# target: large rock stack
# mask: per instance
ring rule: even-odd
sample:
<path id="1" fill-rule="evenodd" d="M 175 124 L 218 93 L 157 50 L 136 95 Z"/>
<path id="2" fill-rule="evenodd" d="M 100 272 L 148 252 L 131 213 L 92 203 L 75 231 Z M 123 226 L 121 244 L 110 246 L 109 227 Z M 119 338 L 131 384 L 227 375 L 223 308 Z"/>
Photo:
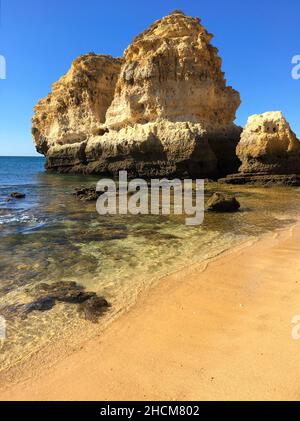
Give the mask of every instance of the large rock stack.
<path id="1" fill-rule="evenodd" d="M 199 18 L 190 18 L 178 10 L 156 22 L 134 40 L 125 52 L 123 60 L 104 56 L 88 55 L 75 60 L 69 73 L 53 86 L 53 91 L 47 98 L 40 101 L 35 110 L 33 121 L 33 134 L 37 150 L 47 156 L 47 168 L 64 172 L 103 173 L 115 174 L 120 170 L 127 169 L 131 175 L 148 176 L 172 175 L 213 176 L 235 171 L 239 162 L 234 152 L 242 130 L 233 123 L 240 100 L 239 93 L 226 85 L 217 49 L 210 44 L 211 36 L 200 23 Z"/>

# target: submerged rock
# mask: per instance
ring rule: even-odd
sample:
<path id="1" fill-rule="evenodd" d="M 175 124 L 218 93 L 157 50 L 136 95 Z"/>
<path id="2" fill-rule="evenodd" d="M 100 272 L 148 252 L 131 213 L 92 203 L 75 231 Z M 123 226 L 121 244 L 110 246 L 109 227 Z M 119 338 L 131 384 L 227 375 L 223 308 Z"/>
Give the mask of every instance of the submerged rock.
<path id="1" fill-rule="evenodd" d="M 26 198 L 25 197 L 27 196 L 23 193 L 17 192 L 13 192 L 13 194 L 12 192 L 10 196 L 13 198 L 20 199 Z"/>
<path id="2" fill-rule="evenodd" d="M 17 303 L 16 304 L 12 304 L 4 306 L 0 308 L 0 315 L 6 319 L 6 321 L 12 321 L 19 318 L 23 318 L 24 316 L 24 309 L 26 305 L 25 304 L 21 304 Z"/>
<path id="3" fill-rule="evenodd" d="M 78 306 L 78 309 L 79 315 L 87 320 L 91 321 L 95 323 L 98 321 L 99 317 L 105 313 L 109 307 L 109 303 L 102 297 L 94 296 L 84 302 Z"/>
<path id="4" fill-rule="evenodd" d="M 206 207 L 207 211 L 222 212 L 236 212 L 238 211 L 240 207 L 240 203 L 238 201 L 233 195 L 216 192 L 213 195 L 208 201 Z"/>
<path id="5" fill-rule="evenodd" d="M 75 196 L 79 199 L 83 201 L 97 201 L 97 200 L 103 192 L 97 192 L 95 187 L 91 187 L 89 188 L 77 188 L 73 194 Z"/>
<path id="6" fill-rule="evenodd" d="M 85 291 L 83 287 L 75 282 L 68 282 L 61 281 L 50 284 L 40 283 L 31 289 L 27 289 L 28 294 L 36 298 L 34 302 L 27 305 L 21 305 L 10 309 L 10 312 L 17 312 L 18 315 L 26 315 L 35 310 L 41 311 L 45 311 L 53 307 L 56 301 L 72 304 L 77 304 L 80 316 L 95 323 L 97 322 L 99 318 L 110 306 L 110 305 L 105 298 L 97 296 L 96 292 Z"/>
<path id="7" fill-rule="evenodd" d="M 201 24 L 199 19 L 186 16 L 183 12 L 177 11 L 157 21 L 135 39 L 125 52 L 123 61 L 105 56 L 87 55 L 75 60 L 70 71 L 54 85 L 52 93 L 45 99 L 41 100 L 35 109 L 32 132 L 38 151 L 47 157 L 46 168 L 64 172 L 115 174 L 121 170 L 127 170 L 130 175 L 147 177 L 171 175 L 206 177 L 236 171 L 239 163 L 235 153 L 235 148 L 239 140 L 241 129 L 233 124 L 240 99 L 238 92 L 227 86 L 217 49 L 211 45 L 212 37 Z"/>
<path id="8" fill-rule="evenodd" d="M 47 311 L 53 308 L 55 304 L 55 299 L 52 297 L 42 297 L 44 298 L 39 298 L 39 299 L 25 306 L 24 313 L 27 314 L 31 313 L 33 311 Z"/>
<path id="9" fill-rule="evenodd" d="M 48 311 L 53 308 L 55 304 L 55 300 L 51 297 L 42 297 L 28 304 L 15 304 L 6 306 L 1 308 L 0 311 L 1 316 L 5 317 L 6 320 L 24 319 L 31 313 L 35 311 L 42 312 Z"/>
<path id="10" fill-rule="evenodd" d="M 43 297 L 45 296 L 61 302 L 72 303 L 77 304 L 83 302 L 97 295 L 93 292 L 86 292 L 83 287 L 75 282 L 66 282 L 60 281 L 51 284 L 41 283 L 36 286 L 33 290 L 27 290 L 29 294 L 35 297 Z"/>

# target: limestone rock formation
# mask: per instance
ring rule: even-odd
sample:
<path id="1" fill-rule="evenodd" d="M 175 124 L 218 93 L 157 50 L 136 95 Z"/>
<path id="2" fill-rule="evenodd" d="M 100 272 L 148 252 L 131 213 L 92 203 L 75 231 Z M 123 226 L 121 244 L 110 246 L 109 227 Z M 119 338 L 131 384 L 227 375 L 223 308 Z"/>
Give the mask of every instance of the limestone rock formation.
<path id="1" fill-rule="evenodd" d="M 57 82 L 53 84 L 51 93 L 37 104 L 32 122 L 32 132 L 37 150 L 48 158 L 47 167 L 76 169 L 76 165 L 81 165 L 86 161 L 84 152 L 87 140 L 92 136 L 102 133 L 106 129 L 102 129 L 107 109 L 112 101 L 117 80 L 121 67 L 122 59 L 115 59 L 110 56 L 98 55 L 92 53 L 78 57 L 73 63 L 70 70 Z"/>
<path id="2" fill-rule="evenodd" d="M 225 129 L 232 125 L 236 110 L 240 103 L 239 94 L 230 87 L 226 87 L 224 76 L 221 70 L 221 61 L 217 49 L 210 44 L 212 37 L 200 23 L 198 18 L 187 17 L 182 12 L 176 12 L 156 22 L 148 29 L 137 37 L 124 53 L 125 61 L 117 85 L 113 102 L 108 110 L 106 123 L 109 128 L 119 128 L 137 123 L 146 123 L 164 119 L 175 122 L 187 121 L 202 124 L 205 129 L 212 133 Z"/>
<path id="3" fill-rule="evenodd" d="M 257 182 L 283 184 L 298 185 L 300 180 L 300 142 L 292 131 L 288 123 L 281 112 L 268 112 L 263 114 L 249 117 L 248 122 L 243 131 L 240 142 L 237 147 L 237 154 L 242 163 L 238 174 L 234 174 L 227 177 L 226 182 L 236 183 Z"/>
<path id="4" fill-rule="evenodd" d="M 210 176 L 236 170 L 239 162 L 235 154 L 235 149 L 239 140 L 241 129 L 233 124 L 240 99 L 238 92 L 227 86 L 217 49 L 210 44 L 211 36 L 200 23 L 199 19 L 186 16 L 183 12 L 177 11 L 157 21 L 135 39 L 125 52 L 122 67 L 121 61 L 103 56 L 83 56 L 74 62 L 69 73 L 53 86 L 53 92 L 36 107 L 33 122 L 33 133 L 38 151 L 47 155 L 47 168 L 65 171 L 92 173 L 115 173 L 121 169 L 128 169 L 132 174 L 144 176 L 184 174 Z"/>
<path id="5" fill-rule="evenodd" d="M 240 134 L 240 129 L 233 124 L 236 111 L 240 103 L 239 94 L 230 87 L 226 87 L 226 82 L 221 67 L 221 61 L 216 48 L 212 46 L 210 42 L 212 37 L 200 23 L 200 19 L 188 17 L 181 12 L 176 11 L 170 15 L 156 22 L 148 29 L 137 37 L 124 53 L 125 60 L 117 85 L 114 99 L 107 112 L 106 124 L 108 128 L 116 130 L 128 126 L 155 123 L 159 127 L 166 120 L 173 123 L 174 127 L 168 136 L 172 141 L 172 131 L 178 132 L 181 126 L 175 123 L 182 122 L 189 122 L 190 127 L 194 126 L 194 131 L 207 132 L 210 146 L 217 159 L 217 163 L 221 172 L 225 172 L 239 163 L 235 158 L 235 150 Z M 199 150 L 204 149 L 204 154 L 207 147 L 198 139 Z M 135 129 L 133 133 L 129 135 L 129 139 L 138 140 L 134 135 Z"/>
<path id="6" fill-rule="evenodd" d="M 101 138 L 97 137 L 91 138 L 86 147 L 87 173 L 103 173 L 114 174 L 121 170 L 127 170 L 130 176 L 165 176 L 188 175 L 201 176 L 216 173 L 217 159 L 208 142 L 207 134 L 200 124 L 184 122 L 173 123 L 163 120 L 163 121 L 144 124 L 138 124 L 107 133 Z"/>

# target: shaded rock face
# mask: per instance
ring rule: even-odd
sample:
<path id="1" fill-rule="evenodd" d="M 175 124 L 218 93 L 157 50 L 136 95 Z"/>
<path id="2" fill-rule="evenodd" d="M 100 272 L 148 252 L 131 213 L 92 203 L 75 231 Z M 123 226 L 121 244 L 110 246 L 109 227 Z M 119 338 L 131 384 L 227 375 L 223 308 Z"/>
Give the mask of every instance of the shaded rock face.
<path id="1" fill-rule="evenodd" d="M 237 147 L 237 154 L 242 163 L 237 174 L 231 174 L 220 181 L 233 184 L 264 184 L 299 185 L 300 175 L 300 142 L 295 135 L 281 112 L 269 112 L 262 114 L 249 117 L 248 122 L 243 131 L 240 142 Z"/>
<path id="2" fill-rule="evenodd" d="M 239 171 L 243 173 L 294 174 L 300 174 L 300 142 L 292 131 L 288 123 L 281 112 L 268 112 L 263 114 L 251 116 L 242 134 L 237 149 L 237 154 L 242 163 Z"/>
<path id="3" fill-rule="evenodd" d="M 238 92 L 227 86 L 221 67 L 222 63 L 217 50 L 210 42 L 212 37 L 200 23 L 200 19 L 189 17 L 178 10 L 156 22 L 136 38 L 125 52 L 122 67 L 121 61 L 103 56 L 83 56 L 74 62 L 69 73 L 53 86 L 53 92 L 36 107 L 33 122 L 33 134 L 38 151 L 47 155 L 47 168 L 65 172 L 102 173 L 114 174 L 120 170 L 128 170 L 130 174 L 142 176 L 175 175 L 212 176 L 237 170 L 239 162 L 235 154 L 235 149 L 240 137 L 241 129 L 233 124 L 240 99 Z M 85 77 L 92 72 L 93 78 Z"/>

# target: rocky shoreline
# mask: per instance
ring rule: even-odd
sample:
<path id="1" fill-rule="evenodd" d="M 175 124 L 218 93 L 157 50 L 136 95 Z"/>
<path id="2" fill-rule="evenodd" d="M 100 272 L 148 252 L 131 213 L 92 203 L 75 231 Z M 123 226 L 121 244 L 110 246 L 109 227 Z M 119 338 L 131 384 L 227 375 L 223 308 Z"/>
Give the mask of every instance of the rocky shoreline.
<path id="1" fill-rule="evenodd" d="M 287 174 L 289 175 L 279 174 L 258 173 L 256 174 L 238 173 L 236 174 L 231 174 L 217 181 L 221 183 L 232 184 L 244 185 L 243 184 L 257 185 L 268 186 L 292 186 L 297 187 L 295 186 L 300 186 L 300 174 Z"/>

